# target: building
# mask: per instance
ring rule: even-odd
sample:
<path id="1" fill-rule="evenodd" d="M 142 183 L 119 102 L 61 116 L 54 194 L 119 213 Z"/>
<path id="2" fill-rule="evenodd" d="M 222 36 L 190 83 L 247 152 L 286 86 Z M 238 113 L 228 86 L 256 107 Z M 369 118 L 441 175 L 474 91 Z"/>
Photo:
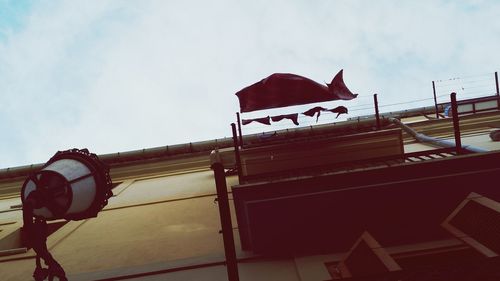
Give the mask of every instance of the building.
<path id="1" fill-rule="evenodd" d="M 435 113 L 434 108 L 423 108 L 382 115 L 378 121 L 372 116 L 350 120 L 345 122 L 277 132 L 265 140 L 256 135 L 243 135 L 243 145 L 234 147 L 233 138 L 155 148 L 100 156 L 111 168 L 114 195 L 97 218 L 78 221 L 54 221 L 49 224 L 48 248 L 66 271 L 69 280 L 228 280 L 224 242 L 219 207 L 223 202 L 218 199 L 212 163 L 221 163 L 225 169 L 239 280 L 493 280 L 500 275 L 500 190 L 497 183 L 500 170 L 500 143 L 489 136 L 500 127 L 500 112 L 495 99 L 474 99 L 458 103 L 462 150 L 447 142 L 436 143 L 430 138 L 453 141 L 455 133 L 452 118 L 429 119 L 424 116 Z M 22 216 L 19 192 L 25 177 L 41 165 L 3 169 L 0 173 L 0 271 L 2 280 L 30 280 L 35 264 L 33 250 L 26 249 L 21 237 Z"/>

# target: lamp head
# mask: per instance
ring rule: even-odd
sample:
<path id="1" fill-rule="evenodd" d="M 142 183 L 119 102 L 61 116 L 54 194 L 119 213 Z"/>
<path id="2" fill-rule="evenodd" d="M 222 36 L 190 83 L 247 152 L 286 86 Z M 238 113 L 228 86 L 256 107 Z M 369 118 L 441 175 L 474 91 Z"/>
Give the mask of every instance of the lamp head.
<path id="1" fill-rule="evenodd" d="M 97 216 L 97 213 L 103 209 L 107 204 L 108 200 L 112 195 L 112 184 L 108 166 L 98 159 L 97 155 L 91 153 L 86 149 L 72 149 L 58 152 L 38 171 L 32 174 L 26 179 L 21 190 L 21 197 L 23 204 L 30 203 L 33 208 L 33 214 L 46 220 L 53 220 L 63 218 L 69 220 L 79 220 Z"/>

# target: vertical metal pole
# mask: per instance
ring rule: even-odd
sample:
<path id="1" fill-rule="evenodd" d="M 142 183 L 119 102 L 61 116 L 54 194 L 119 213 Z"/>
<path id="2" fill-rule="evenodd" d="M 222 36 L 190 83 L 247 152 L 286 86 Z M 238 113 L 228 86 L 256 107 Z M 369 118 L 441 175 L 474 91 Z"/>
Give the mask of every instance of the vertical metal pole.
<path id="1" fill-rule="evenodd" d="M 240 114 L 238 112 L 236 113 L 237 117 L 237 121 L 239 136 L 239 144 L 241 148 L 243 148 L 243 144 L 242 127 L 240 118 Z"/>
<path id="2" fill-rule="evenodd" d="M 437 101 L 436 90 L 435 85 L 435 81 L 432 81 L 433 92 L 434 98 L 435 108 L 436 118 L 439 119 L 439 115 Z"/>
<path id="3" fill-rule="evenodd" d="M 456 147 L 456 151 L 457 155 L 461 154 L 462 150 L 461 137 L 459 123 L 458 111 L 456 97 L 456 93 L 454 92 L 450 94 L 451 100 L 451 106 L 453 122 L 454 132 L 455 141 Z"/>
<path id="4" fill-rule="evenodd" d="M 239 183 L 243 182 L 242 181 L 242 172 L 241 161 L 238 144 L 238 140 L 236 132 L 236 125 L 233 123 L 231 123 L 233 137 L 233 141 L 235 156 L 236 165 L 238 176 Z"/>
<path id="5" fill-rule="evenodd" d="M 497 104 L 499 110 L 500 108 L 500 94 L 499 87 L 498 72 L 495 72 L 495 78 L 496 88 Z"/>
<path id="6" fill-rule="evenodd" d="M 237 260 L 232 227 L 230 210 L 227 190 L 227 186 L 224 172 L 224 168 L 216 154 L 212 163 L 211 168 L 213 169 L 215 178 L 218 202 L 221 223 L 227 270 L 228 278 L 229 281 L 239 281 L 239 277 Z M 212 153 L 218 154 L 218 152 L 214 152 Z"/>
<path id="7" fill-rule="evenodd" d="M 377 94 L 374 94 L 373 99 L 374 97 L 374 105 L 375 109 L 376 121 L 377 130 L 380 130 L 381 126 L 380 125 L 380 121 L 379 112 L 378 103 Z"/>

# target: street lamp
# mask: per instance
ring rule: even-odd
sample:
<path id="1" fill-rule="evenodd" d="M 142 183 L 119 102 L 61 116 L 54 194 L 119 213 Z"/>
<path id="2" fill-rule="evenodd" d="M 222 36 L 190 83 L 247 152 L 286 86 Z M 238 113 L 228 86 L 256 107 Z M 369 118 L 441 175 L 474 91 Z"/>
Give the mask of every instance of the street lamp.
<path id="1" fill-rule="evenodd" d="M 27 243 L 36 253 L 36 267 L 33 277 L 37 280 L 44 280 L 47 276 L 51 281 L 55 276 L 62 280 L 67 280 L 63 269 L 48 251 L 46 244 L 47 234 L 47 220 L 65 219 L 70 220 L 80 220 L 95 217 L 107 204 L 108 200 L 112 195 L 112 184 L 107 165 L 100 161 L 96 155 L 91 153 L 86 149 L 72 149 L 65 151 L 59 151 L 38 171 L 28 176 L 21 189 L 21 198 L 23 205 L 23 233 Z M 41 268 L 40 258 L 44 260 L 49 269 Z"/>

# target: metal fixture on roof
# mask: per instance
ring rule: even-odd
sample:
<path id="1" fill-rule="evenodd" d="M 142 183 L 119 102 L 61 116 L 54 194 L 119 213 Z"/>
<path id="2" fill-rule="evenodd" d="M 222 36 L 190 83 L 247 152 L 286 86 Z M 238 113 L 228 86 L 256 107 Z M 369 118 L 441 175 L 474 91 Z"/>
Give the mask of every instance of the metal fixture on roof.
<path id="1" fill-rule="evenodd" d="M 490 137 L 493 141 L 500 141 L 500 130 L 495 130 L 491 132 L 490 133 L 489 135 Z"/>
<path id="2" fill-rule="evenodd" d="M 415 139 L 420 142 L 429 144 L 434 146 L 446 148 L 451 148 L 456 146 L 455 142 L 447 140 L 439 139 L 427 136 L 427 135 L 417 132 L 408 126 L 404 124 L 400 120 L 391 117 L 387 119 L 400 127 L 400 128 Z M 487 152 L 488 150 L 473 146 L 469 145 L 462 145 L 462 149 L 468 152 L 476 153 Z"/>
<path id="3" fill-rule="evenodd" d="M 93 154 L 86 149 L 73 149 L 65 151 L 59 151 L 38 171 L 30 175 L 25 181 L 21 190 L 21 197 L 23 204 L 23 234 L 28 246 L 33 248 L 36 253 L 36 267 L 33 277 L 37 280 L 44 280 L 48 277 L 51 281 L 55 276 L 61 280 L 67 280 L 64 270 L 48 251 L 46 243 L 47 235 L 47 220 L 65 219 L 70 220 L 80 220 L 95 217 L 107 205 L 108 199 L 113 195 L 111 190 L 112 184 L 108 167 Z M 40 259 L 43 259 L 48 268 L 42 268 Z"/>

